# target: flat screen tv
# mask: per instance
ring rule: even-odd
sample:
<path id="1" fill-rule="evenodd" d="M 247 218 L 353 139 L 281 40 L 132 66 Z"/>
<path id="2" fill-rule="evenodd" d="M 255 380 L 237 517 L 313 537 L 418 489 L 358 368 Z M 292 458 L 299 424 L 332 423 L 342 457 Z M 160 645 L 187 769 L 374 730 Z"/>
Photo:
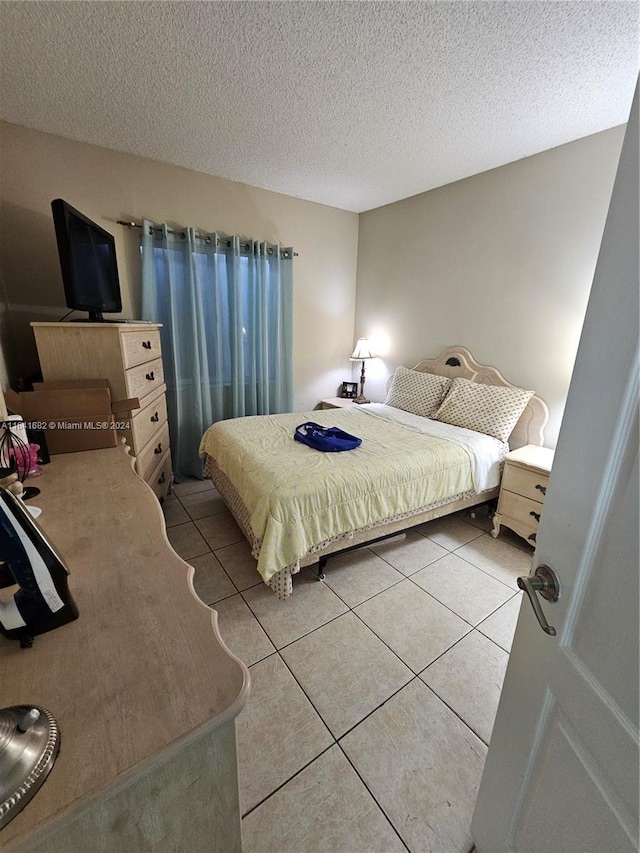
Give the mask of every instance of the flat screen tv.
<path id="1" fill-rule="evenodd" d="M 88 311 L 90 322 L 106 322 L 102 313 L 118 313 L 122 311 L 121 294 L 117 267 L 114 237 L 62 199 L 54 199 L 51 204 L 67 308 L 71 310 Z"/>

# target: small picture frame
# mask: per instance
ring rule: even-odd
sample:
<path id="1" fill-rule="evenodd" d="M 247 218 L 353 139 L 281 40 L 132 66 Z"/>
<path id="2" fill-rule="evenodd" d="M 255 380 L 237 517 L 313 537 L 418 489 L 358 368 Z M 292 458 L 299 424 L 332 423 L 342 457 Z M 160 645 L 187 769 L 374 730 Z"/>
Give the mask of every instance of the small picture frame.
<path id="1" fill-rule="evenodd" d="M 342 382 L 340 397 L 344 399 L 355 399 L 358 394 L 358 386 L 357 382 Z"/>

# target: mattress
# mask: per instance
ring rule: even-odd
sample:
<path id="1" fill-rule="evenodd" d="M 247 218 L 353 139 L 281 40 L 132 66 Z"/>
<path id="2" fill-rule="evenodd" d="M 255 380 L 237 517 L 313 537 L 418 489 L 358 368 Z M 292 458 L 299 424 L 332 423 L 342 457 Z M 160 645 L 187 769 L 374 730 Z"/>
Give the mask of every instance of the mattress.
<path id="1" fill-rule="evenodd" d="M 509 446 L 491 437 L 423 418 L 380 404 L 371 404 L 357 407 L 278 415 L 256 416 L 220 421 L 207 430 L 200 444 L 200 456 L 212 458 L 217 468 L 232 485 L 246 510 L 254 540 L 260 543 L 257 568 L 263 578 L 283 598 L 290 592 L 290 573 L 295 572 L 301 559 L 320 544 L 351 531 L 362 530 L 450 499 L 495 487 L 499 482 L 501 462 Z M 308 420 L 340 428 L 363 439 L 358 449 L 339 453 L 323 453 L 293 440 L 295 426 Z M 289 573 L 288 586 L 281 582 Z"/>

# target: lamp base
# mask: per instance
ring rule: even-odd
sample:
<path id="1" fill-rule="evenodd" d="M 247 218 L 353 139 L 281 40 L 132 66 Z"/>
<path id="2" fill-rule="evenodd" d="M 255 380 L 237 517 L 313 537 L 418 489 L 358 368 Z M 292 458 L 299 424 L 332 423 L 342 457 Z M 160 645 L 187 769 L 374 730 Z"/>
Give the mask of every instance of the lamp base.
<path id="1" fill-rule="evenodd" d="M 362 404 L 369 403 L 372 402 L 361 394 L 352 401 L 357 404 Z"/>

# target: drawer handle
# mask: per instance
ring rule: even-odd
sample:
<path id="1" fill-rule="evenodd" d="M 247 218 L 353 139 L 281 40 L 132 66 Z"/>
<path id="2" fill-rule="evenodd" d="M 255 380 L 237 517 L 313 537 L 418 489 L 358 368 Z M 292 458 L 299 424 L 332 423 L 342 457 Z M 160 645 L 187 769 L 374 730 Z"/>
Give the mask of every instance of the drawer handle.
<path id="1" fill-rule="evenodd" d="M 150 417 L 150 421 L 152 422 L 156 422 L 159 420 L 159 416 L 157 411 L 156 410 L 155 414 Z"/>
<path id="2" fill-rule="evenodd" d="M 535 544 L 536 542 L 537 534 L 534 532 L 527 537 L 527 539 Z"/>
<path id="3" fill-rule="evenodd" d="M 145 374 L 145 378 L 150 381 L 154 381 L 155 380 L 155 376 L 153 371 L 152 371 L 149 373 Z M 538 488 L 540 487 L 535 487 Z"/>
<path id="4" fill-rule="evenodd" d="M 162 446 L 161 441 L 154 450 L 154 454 L 158 455 L 162 453 Z"/>
<path id="5" fill-rule="evenodd" d="M 164 471 L 161 476 L 158 480 L 158 485 L 163 485 L 166 480 L 166 476 Z"/>
<path id="6" fill-rule="evenodd" d="M 142 346 L 144 349 L 151 350 L 152 346 L 152 344 L 150 340 L 146 341 L 144 341 L 142 342 Z"/>
<path id="7" fill-rule="evenodd" d="M 546 495 L 546 486 L 544 486 L 540 484 L 536 484 L 535 489 L 540 491 L 543 495 Z"/>
<path id="8" fill-rule="evenodd" d="M 540 514 L 533 511 L 530 511 L 530 516 L 534 517 L 537 522 L 541 521 L 540 520 Z"/>

